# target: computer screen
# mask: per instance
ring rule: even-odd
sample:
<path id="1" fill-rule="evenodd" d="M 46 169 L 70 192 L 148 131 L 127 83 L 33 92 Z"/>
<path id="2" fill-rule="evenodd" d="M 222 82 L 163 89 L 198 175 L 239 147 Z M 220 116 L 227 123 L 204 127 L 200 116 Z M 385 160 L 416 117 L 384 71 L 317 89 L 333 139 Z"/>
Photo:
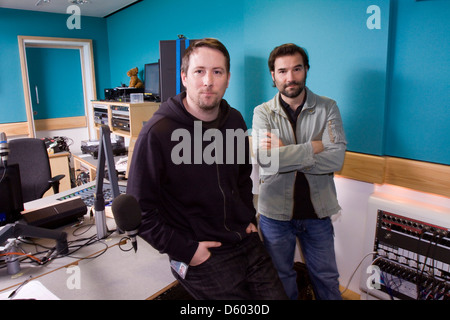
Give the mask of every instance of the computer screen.
<path id="1" fill-rule="evenodd" d="M 17 164 L 13 164 L 6 167 L 0 166 L 0 226 L 10 223 L 14 222 L 20 219 L 21 213 L 24 209 L 23 204 L 23 200 L 20 176 L 19 165 Z"/>
<path id="2" fill-rule="evenodd" d="M 155 98 L 159 99 L 160 95 L 160 73 L 159 62 L 155 62 L 157 63 L 153 63 L 145 64 L 145 76 L 144 80 L 145 88 L 145 93 L 153 94 L 151 95 L 155 96 Z"/>

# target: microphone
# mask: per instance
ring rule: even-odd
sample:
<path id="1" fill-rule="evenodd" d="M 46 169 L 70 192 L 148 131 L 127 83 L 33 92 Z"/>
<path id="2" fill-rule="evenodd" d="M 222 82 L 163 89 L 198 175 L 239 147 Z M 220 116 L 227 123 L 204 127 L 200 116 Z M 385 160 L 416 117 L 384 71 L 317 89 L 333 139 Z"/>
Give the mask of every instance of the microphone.
<path id="1" fill-rule="evenodd" d="M 7 141 L 6 135 L 4 132 L 0 132 L 0 161 L 3 166 L 6 167 L 7 161 L 8 159 L 9 149 Z"/>
<path id="2" fill-rule="evenodd" d="M 137 251 L 137 244 L 136 237 L 138 232 L 138 228 L 141 223 L 142 217 L 140 206 L 134 196 L 127 194 L 121 194 L 115 198 L 112 203 L 112 212 L 117 226 L 120 230 L 125 232 L 130 238 L 135 252 Z"/>

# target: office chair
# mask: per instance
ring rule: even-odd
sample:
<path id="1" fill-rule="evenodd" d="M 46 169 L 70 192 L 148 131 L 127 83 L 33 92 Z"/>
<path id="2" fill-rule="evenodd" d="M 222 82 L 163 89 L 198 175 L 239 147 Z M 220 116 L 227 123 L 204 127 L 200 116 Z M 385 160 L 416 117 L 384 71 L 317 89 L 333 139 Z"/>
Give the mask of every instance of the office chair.
<path id="1" fill-rule="evenodd" d="M 22 138 L 8 141 L 9 147 L 9 152 L 8 163 L 11 164 L 15 163 L 19 164 L 23 197 L 23 201 L 26 202 L 38 199 L 43 197 L 44 193 L 52 187 L 55 194 L 59 192 L 59 188 L 60 180 L 66 176 L 64 175 L 58 175 L 52 178 L 49 159 L 44 140 L 36 139 L 37 138 Z"/>

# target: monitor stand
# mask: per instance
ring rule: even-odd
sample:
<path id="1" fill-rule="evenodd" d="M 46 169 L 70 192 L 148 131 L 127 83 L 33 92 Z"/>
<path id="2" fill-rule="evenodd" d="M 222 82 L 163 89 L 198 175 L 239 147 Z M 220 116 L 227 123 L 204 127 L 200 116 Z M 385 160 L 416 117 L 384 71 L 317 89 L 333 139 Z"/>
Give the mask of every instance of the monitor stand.
<path id="1" fill-rule="evenodd" d="M 100 134 L 98 154 L 98 161 L 96 179 L 96 188 L 94 204 L 95 216 L 95 220 L 97 231 L 97 238 L 102 239 L 108 237 L 108 231 L 106 223 L 105 206 L 105 202 L 103 192 L 103 183 L 105 172 L 105 162 L 106 162 L 108 169 L 109 180 L 112 191 L 113 200 L 119 195 L 119 189 L 115 166 L 110 137 L 110 128 L 106 125 L 102 125 L 100 128 Z"/>

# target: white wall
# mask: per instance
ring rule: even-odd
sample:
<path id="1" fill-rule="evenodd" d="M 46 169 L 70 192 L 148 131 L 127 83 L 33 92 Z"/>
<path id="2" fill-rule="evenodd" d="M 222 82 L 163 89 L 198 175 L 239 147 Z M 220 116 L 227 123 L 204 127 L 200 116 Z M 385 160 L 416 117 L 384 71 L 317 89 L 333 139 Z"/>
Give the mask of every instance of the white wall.
<path id="1" fill-rule="evenodd" d="M 336 258 L 340 275 L 340 285 L 346 287 L 353 273 L 362 259 L 367 253 L 363 252 L 363 243 L 365 232 L 365 225 L 368 206 L 368 200 L 370 196 L 374 191 L 374 185 L 369 183 L 361 182 L 340 177 L 336 177 L 335 180 L 339 202 L 342 208 L 342 212 L 332 218 L 335 232 L 335 244 Z M 352 291 L 360 294 L 359 286 L 360 278 L 360 270 L 357 270 L 348 288 Z"/>
<path id="2" fill-rule="evenodd" d="M 43 138 L 47 137 L 52 138 L 57 136 L 66 137 L 70 140 L 72 144 L 68 146 L 72 153 L 81 153 L 81 141 L 89 140 L 89 134 L 88 130 L 84 127 L 82 128 L 66 129 L 62 130 L 46 131 L 36 131 L 36 138 Z"/>

